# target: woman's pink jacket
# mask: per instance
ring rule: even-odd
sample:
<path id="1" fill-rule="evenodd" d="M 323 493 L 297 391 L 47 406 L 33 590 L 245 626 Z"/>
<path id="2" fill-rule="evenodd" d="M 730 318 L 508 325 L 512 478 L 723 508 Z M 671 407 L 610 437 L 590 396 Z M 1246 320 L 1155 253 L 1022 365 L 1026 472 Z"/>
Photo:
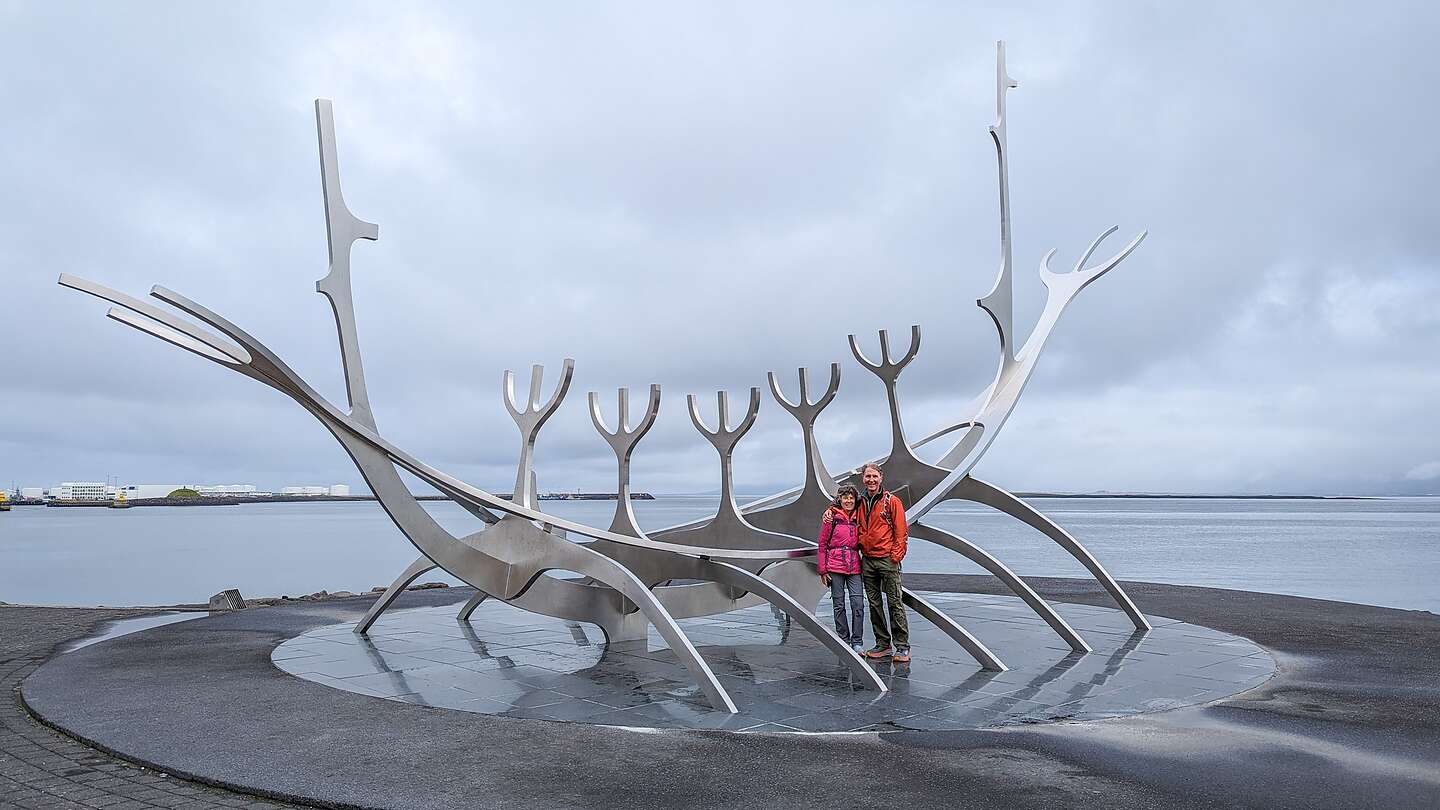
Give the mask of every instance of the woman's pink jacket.
<path id="1" fill-rule="evenodd" d="M 822 523 L 818 544 L 817 565 L 819 573 L 850 575 L 860 574 L 859 527 L 853 516 L 848 516 L 841 510 L 833 508 L 830 511 L 833 521 Z"/>

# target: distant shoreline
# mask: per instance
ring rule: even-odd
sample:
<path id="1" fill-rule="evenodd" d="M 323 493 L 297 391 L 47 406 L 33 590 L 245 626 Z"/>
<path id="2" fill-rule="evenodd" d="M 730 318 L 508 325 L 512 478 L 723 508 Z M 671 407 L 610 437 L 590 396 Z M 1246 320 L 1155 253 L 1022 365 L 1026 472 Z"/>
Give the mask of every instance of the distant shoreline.
<path id="1" fill-rule="evenodd" d="M 1400 497 L 1431 497 L 1425 496 L 1288 495 L 1265 494 L 1247 495 L 1120 493 L 1076 493 L 1020 492 L 1017 496 L 1030 499 L 1238 500 L 1313 501 L 1348 501 L 1371 500 Z M 264 503 L 373 502 L 377 500 L 373 495 L 323 496 L 202 497 L 189 499 L 175 498 L 136 499 L 128 501 L 125 508 L 159 506 L 227 506 Z M 113 506 L 111 501 L 58 501 L 15 500 L 7 502 L 12 506 L 44 506 L 58 508 L 105 508 Z M 615 501 L 617 496 L 611 493 L 550 493 L 539 495 L 540 501 Z M 417 501 L 437 502 L 450 500 L 446 495 L 413 495 Z M 658 498 L 715 498 L 716 494 L 688 494 L 684 495 L 662 495 Z M 648 493 L 632 493 L 631 500 L 656 500 L 658 496 Z M 508 501 L 511 497 L 507 493 L 496 496 Z M 736 496 L 742 503 L 753 496 Z"/>
<path id="2" fill-rule="evenodd" d="M 1184 500 L 1369 500 L 1390 497 L 1408 497 L 1406 496 L 1363 496 L 1341 495 L 1276 495 L 1272 494 L 1250 495 L 1203 495 L 1116 493 L 1090 494 L 1070 494 L 1036 492 L 1032 493 L 1017 493 L 1018 497 L 1031 498 L 1070 499 L 1161 499 Z"/>
<path id="3" fill-rule="evenodd" d="M 263 503 L 296 503 L 377 501 L 374 495 L 339 495 L 295 496 L 276 495 L 272 496 L 227 496 L 213 497 L 129 499 L 124 506 L 117 506 L 111 500 L 59 501 L 16 500 L 7 502 L 12 506 L 43 506 L 57 508 L 111 508 L 122 509 L 136 507 L 167 506 L 226 506 Z M 549 493 L 538 496 L 540 501 L 617 501 L 617 495 L 610 493 Z M 448 496 L 438 495 L 413 495 L 417 501 L 449 501 Z M 631 500 L 655 500 L 655 496 L 649 493 L 631 493 Z M 512 500 L 510 493 L 495 496 L 505 500 Z"/>

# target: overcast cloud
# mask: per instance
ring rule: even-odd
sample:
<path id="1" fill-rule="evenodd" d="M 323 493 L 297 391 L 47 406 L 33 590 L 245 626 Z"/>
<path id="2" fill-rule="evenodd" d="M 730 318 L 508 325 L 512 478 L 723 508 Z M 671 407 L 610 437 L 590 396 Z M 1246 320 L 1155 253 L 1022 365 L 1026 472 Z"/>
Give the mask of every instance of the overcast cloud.
<path id="1" fill-rule="evenodd" d="M 881 386 L 850 358 L 844 336 L 924 327 L 923 349 L 900 383 L 908 430 L 915 438 L 952 421 L 995 372 L 995 329 L 973 301 L 989 289 L 999 254 L 994 159 L 986 129 L 994 114 L 994 40 L 1005 39 L 1018 89 L 1009 98 L 1018 324 L 1027 331 L 1044 301 L 1035 267 L 1051 246 L 1063 270 L 1101 230 L 1118 223 L 1115 248 L 1146 228 L 1147 242 L 1067 311 L 1016 413 L 978 471 L 1014 490 L 1359 493 L 1440 492 L 1440 286 L 1436 199 L 1440 13 L 1430 4 L 997 4 L 985 11 L 955 4 L 616 5 L 0 4 L 0 483 L 49 486 L 66 479 L 288 485 L 361 481 L 345 455 L 320 426 L 282 395 L 104 318 L 104 305 L 54 284 L 64 271 L 138 295 L 160 283 L 212 307 L 259 337 L 337 404 L 345 395 L 329 306 L 313 287 L 327 264 L 312 99 L 334 99 L 345 197 L 357 216 L 380 224 L 381 240 L 354 249 L 355 306 L 380 430 L 404 448 L 486 489 L 509 491 L 518 439 L 499 397 L 501 371 L 547 364 L 547 390 L 564 356 L 577 361 L 571 396 L 538 441 L 541 489 L 612 488 L 614 456 L 589 425 L 583 394 L 599 390 L 612 421 L 615 387 L 665 386 L 660 422 L 636 453 L 637 489 L 688 493 L 716 487 L 714 453 L 688 423 L 683 395 L 729 389 L 734 403 L 773 368 L 794 392 L 796 367 L 843 363 L 842 393 L 818 424 L 824 457 L 836 469 L 885 452 L 890 437 Z M 759 420 L 736 454 L 739 486 L 752 493 L 797 482 L 802 459 L 797 429 L 766 392 Z"/>

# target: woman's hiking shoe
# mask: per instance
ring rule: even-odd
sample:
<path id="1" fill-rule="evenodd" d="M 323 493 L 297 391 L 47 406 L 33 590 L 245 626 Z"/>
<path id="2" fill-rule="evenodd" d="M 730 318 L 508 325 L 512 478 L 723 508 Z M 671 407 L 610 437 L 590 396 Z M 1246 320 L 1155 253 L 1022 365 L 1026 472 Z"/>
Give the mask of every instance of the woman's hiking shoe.
<path id="1" fill-rule="evenodd" d="M 876 659 L 886 658 L 892 655 L 892 650 L 889 646 L 882 647 L 878 645 L 864 653 L 867 658 Z"/>
<path id="2" fill-rule="evenodd" d="M 908 663 L 911 659 L 909 648 L 905 648 L 897 648 L 891 658 L 892 662 L 903 663 Z"/>
<path id="3" fill-rule="evenodd" d="M 866 655 L 862 644 L 856 643 L 850 645 L 853 651 L 858 655 Z"/>

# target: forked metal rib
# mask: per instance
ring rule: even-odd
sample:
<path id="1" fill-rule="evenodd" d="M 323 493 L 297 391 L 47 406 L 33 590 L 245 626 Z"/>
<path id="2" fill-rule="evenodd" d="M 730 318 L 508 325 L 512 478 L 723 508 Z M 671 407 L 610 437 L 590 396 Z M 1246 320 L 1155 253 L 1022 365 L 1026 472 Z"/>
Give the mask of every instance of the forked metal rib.
<path id="1" fill-rule="evenodd" d="M 522 442 L 517 468 L 517 477 L 512 493 L 512 501 L 531 509 L 538 509 L 538 493 L 534 490 L 533 467 L 535 441 L 543 425 L 556 411 L 567 392 L 573 378 L 574 360 L 566 357 L 563 364 L 560 380 L 548 401 L 541 403 L 540 398 L 544 367 L 538 363 L 532 367 L 530 388 L 527 403 L 523 408 L 516 403 L 513 372 L 507 369 L 503 375 L 503 392 L 505 405 L 520 431 Z"/>
<path id="2" fill-rule="evenodd" d="M 695 395 L 687 395 L 688 412 L 694 426 L 715 448 L 720 458 L 721 466 L 721 489 L 718 519 L 735 520 L 743 522 L 733 495 L 733 451 L 738 442 L 753 425 L 757 417 L 760 405 L 760 393 L 758 388 L 752 386 L 746 414 L 735 428 L 729 428 L 728 393 L 722 390 L 717 392 L 717 427 L 713 430 L 706 425 L 699 412 Z"/>
<path id="3" fill-rule="evenodd" d="M 805 486 L 818 486 L 828 497 L 833 486 L 830 475 L 824 464 L 815 438 L 814 427 L 820 413 L 831 403 L 838 392 L 841 378 L 840 363 L 831 363 L 830 378 L 826 391 L 814 402 L 809 399 L 807 368 L 798 368 L 799 390 L 799 402 L 791 403 L 781 389 L 774 372 L 767 372 L 767 378 L 772 394 L 779 405 L 799 422 L 805 447 L 806 463 Z"/>
<path id="4" fill-rule="evenodd" d="M 638 537 L 642 535 L 632 507 L 630 467 L 632 451 L 653 425 L 657 417 L 661 399 L 661 389 L 659 385 L 651 385 L 647 407 L 638 425 L 632 429 L 629 425 L 629 390 L 623 387 L 618 390 L 618 405 L 617 426 L 614 432 L 608 429 L 601 411 L 597 393 L 589 391 L 588 400 L 592 422 L 597 430 L 616 454 L 618 471 L 616 510 L 609 528 L 611 532 Z"/>
<path id="5" fill-rule="evenodd" d="M 793 549 L 798 554 L 802 549 L 804 556 L 813 557 L 815 545 L 794 537 L 757 528 L 741 516 L 733 495 L 733 449 L 754 422 L 760 406 L 759 388 L 751 388 L 747 413 L 736 427 L 729 428 L 728 395 L 722 391 L 717 393 L 718 427 L 713 430 L 706 425 L 699 413 L 695 395 L 687 395 L 687 402 L 692 423 L 716 450 L 720 460 L 721 476 L 720 502 L 715 517 L 702 525 L 672 529 L 656 533 L 654 540 L 693 547 L 689 553 L 701 556 L 727 557 L 703 551 L 698 547 L 742 549 Z"/>
<path id="6" fill-rule="evenodd" d="M 860 348 L 854 334 L 848 336 L 849 345 L 858 363 L 877 376 L 885 386 L 892 424 L 892 446 L 890 458 L 895 459 L 902 455 L 912 455 L 909 444 L 906 440 L 898 401 L 897 384 L 900 374 L 914 359 L 918 353 L 921 341 L 921 330 L 919 325 L 911 325 L 911 345 L 899 360 L 892 359 L 887 330 L 879 330 L 881 357 L 879 362 L 871 361 Z"/>
<path id="7" fill-rule="evenodd" d="M 807 538 L 815 536 L 820 515 L 833 499 L 836 485 L 833 477 L 824 464 L 815 435 L 815 424 L 819 415 L 833 400 L 840 385 L 841 372 L 839 363 L 831 363 L 829 384 L 824 394 L 814 401 L 809 400 L 807 370 L 803 367 L 798 370 L 799 384 L 799 403 L 792 403 L 784 395 L 773 371 L 767 377 L 773 395 L 777 401 L 800 425 L 805 456 L 805 478 L 797 497 L 787 503 L 744 513 L 748 521 L 762 529 Z"/>

